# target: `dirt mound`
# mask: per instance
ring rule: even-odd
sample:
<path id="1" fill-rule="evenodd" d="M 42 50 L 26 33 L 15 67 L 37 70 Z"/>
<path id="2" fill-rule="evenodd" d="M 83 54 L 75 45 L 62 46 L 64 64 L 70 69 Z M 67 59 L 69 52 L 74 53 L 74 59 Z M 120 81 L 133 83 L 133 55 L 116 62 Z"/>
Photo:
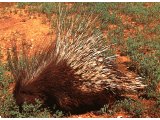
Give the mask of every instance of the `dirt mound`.
<path id="1" fill-rule="evenodd" d="M 51 28 L 49 23 L 44 23 L 44 18 L 40 16 L 41 17 L 34 17 L 33 15 L 29 16 L 27 13 L 22 15 L 22 14 L 20 15 L 12 13 L 10 13 L 10 9 L 12 11 L 13 8 L 10 8 L 7 12 L 3 14 L 3 18 L 1 15 L 0 22 L 0 42 L 1 46 L 0 46 L 2 49 L 1 54 L 1 59 L 6 59 L 5 52 L 6 49 L 9 44 L 9 40 L 13 38 L 11 37 L 15 34 L 19 34 L 21 35 L 21 39 L 25 39 L 30 43 L 33 45 L 36 45 L 42 41 L 53 40 L 55 39 L 55 35 L 52 29 Z M 25 11 L 19 10 L 16 11 L 19 13 L 23 12 Z M 19 39 L 18 37 L 17 39 Z"/>

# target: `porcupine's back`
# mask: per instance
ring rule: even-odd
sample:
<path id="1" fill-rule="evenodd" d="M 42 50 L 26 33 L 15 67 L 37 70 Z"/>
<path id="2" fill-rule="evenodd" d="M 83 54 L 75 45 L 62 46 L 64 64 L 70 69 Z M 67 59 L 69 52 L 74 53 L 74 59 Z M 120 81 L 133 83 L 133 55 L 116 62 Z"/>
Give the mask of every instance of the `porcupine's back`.
<path id="1" fill-rule="evenodd" d="M 116 69 L 116 65 L 114 64 L 114 60 L 115 56 L 107 56 L 106 54 L 109 50 L 111 46 L 104 45 L 104 40 L 101 33 L 94 28 L 95 18 L 94 21 L 92 16 L 85 18 L 78 17 L 61 19 L 61 16 L 57 21 L 57 33 L 56 40 L 48 42 L 44 49 L 38 49 L 32 57 L 26 55 L 23 50 L 23 60 L 24 64 L 22 65 L 20 61 L 20 57 L 11 53 L 8 57 L 9 61 L 15 61 L 13 62 L 9 62 L 11 70 L 13 75 L 16 80 L 16 84 L 14 92 L 14 96 L 17 102 L 20 106 L 25 101 L 29 102 L 33 102 L 36 97 L 47 103 L 49 106 L 55 104 L 64 110 L 73 111 L 78 108 L 85 108 L 88 106 L 95 107 L 102 106 L 105 102 L 109 102 L 110 98 L 108 97 L 116 97 L 117 94 L 112 94 L 127 91 L 135 91 L 139 89 L 143 89 L 144 85 L 139 80 L 127 79 L 129 78 Z M 107 92 L 111 90 L 113 91 L 113 93 Z M 67 24 L 69 26 L 64 26 Z"/>

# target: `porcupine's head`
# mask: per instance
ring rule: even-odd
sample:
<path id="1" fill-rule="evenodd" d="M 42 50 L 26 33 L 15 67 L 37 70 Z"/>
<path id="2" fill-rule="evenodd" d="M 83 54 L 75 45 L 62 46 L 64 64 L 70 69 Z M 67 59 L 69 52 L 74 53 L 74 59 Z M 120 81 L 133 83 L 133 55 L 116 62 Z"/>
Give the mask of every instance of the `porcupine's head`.
<path id="1" fill-rule="evenodd" d="M 20 107 L 20 111 L 22 110 L 22 106 L 24 103 L 25 102 L 34 104 L 36 99 L 41 100 L 42 103 L 42 100 L 39 93 L 40 90 L 37 89 L 37 86 L 29 85 L 25 85 L 22 80 L 23 80 L 24 75 L 25 76 L 24 72 L 21 72 L 21 75 L 20 75 L 18 80 L 16 82 L 13 93 L 13 97 L 15 98 L 16 104 Z"/>
<path id="2" fill-rule="evenodd" d="M 11 49 L 8 49 L 7 52 L 7 56 L 8 66 L 15 81 L 15 84 L 13 93 L 13 97 L 14 97 L 17 104 L 18 105 L 21 107 L 22 106 L 24 102 L 31 103 L 35 103 L 35 99 L 38 99 L 42 101 L 42 102 L 43 104 L 43 100 L 41 98 L 41 97 L 43 93 L 41 92 L 43 88 L 40 86 L 44 86 L 39 82 L 39 77 L 37 80 L 36 78 L 39 74 L 41 70 L 41 67 L 43 70 L 43 62 L 48 62 L 45 60 L 48 56 L 46 55 L 50 55 L 48 53 L 43 51 L 44 49 L 42 50 L 42 47 L 38 49 L 36 48 L 31 51 L 30 47 L 26 40 L 20 38 L 19 41 L 17 39 L 21 34 L 17 32 L 17 33 L 12 34 L 11 47 Z M 41 55 L 42 52 L 47 54 L 45 54 Z M 24 37 L 23 34 L 22 37 Z M 52 46 L 51 44 L 50 47 Z M 33 53 L 32 55 L 30 54 Z"/>

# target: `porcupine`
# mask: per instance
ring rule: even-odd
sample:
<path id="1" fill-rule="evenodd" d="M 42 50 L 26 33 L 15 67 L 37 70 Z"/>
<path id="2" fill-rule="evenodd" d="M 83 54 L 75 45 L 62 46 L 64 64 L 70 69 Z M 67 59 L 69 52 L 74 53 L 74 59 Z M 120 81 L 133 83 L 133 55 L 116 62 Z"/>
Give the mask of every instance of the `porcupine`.
<path id="1" fill-rule="evenodd" d="M 96 19 L 93 19 L 93 16 L 87 17 L 73 17 L 67 18 L 61 15 L 57 20 L 57 33 L 56 40 L 49 42 L 45 47 L 45 49 L 39 49 L 30 57 L 26 54 L 24 49 L 22 56 L 24 57 L 22 65 L 20 58 L 15 51 L 8 51 L 8 57 L 9 65 L 16 82 L 15 88 L 13 93 L 17 104 L 21 107 L 25 101 L 29 103 L 33 103 L 36 98 L 43 101 L 43 103 L 49 106 L 57 105 L 60 109 L 72 112 L 77 112 L 79 109 L 84 110 L 88 108 L 93 108 L 103 106 L 107 102 L 109 102 L 110 97 L 115 97 L 120 94 L 126 91 L 136 91 L 145 87 L 140 80 L 130 79 L 125 75 L 121 72 L 117 70 L 116 65 L 114 61 L 115 56 L 106 56 L 107 50 L 108 52 L 110 48 L 109 44 L 108 46 L 104 45 L 104 41 L 102 33 L 96 29 L 94 24 Z M 16 46 L 14 45 L 14 50 L 16 50 Z"/>

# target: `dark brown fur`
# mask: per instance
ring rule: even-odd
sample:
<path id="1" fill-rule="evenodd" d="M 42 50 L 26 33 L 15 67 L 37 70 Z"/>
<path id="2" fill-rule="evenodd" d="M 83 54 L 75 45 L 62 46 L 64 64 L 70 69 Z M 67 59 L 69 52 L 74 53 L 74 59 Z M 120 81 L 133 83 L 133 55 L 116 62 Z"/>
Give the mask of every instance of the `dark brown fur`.
<path id="1" fill-rule="evenodd" d="M 74 73 L 71 68 L 67 66 L 65 61 L 61 61 L 58 65 L 54 65 L 54 60 L 52 63 L 45 68 L 37 78 L 34 78 L 35 80 L 29 84 L 26 85 L 21 83 L 21 80 L 18 80 L 16 84 L 14 92 L 14 96 L 18 105 L 21 106 L 25 101 L 29 103 L 34 103 L 35 98 L 40 99 L 42 102 L 51 107 L 55 104 L 61 109 L 67 111 L 69 111 L 75 113 L 84 111 L 94 109 L 101 107 L 105 104 L 107 103 L 111 103 L 113 99 L 117 96 L 104 90 L 96 93 L 92 92 L 83 92 L 76 88 L 82 83 L 78 80 L 78 76 L 75 77 Z M 72 84 L 76 81 L 76 86 Z"/>

